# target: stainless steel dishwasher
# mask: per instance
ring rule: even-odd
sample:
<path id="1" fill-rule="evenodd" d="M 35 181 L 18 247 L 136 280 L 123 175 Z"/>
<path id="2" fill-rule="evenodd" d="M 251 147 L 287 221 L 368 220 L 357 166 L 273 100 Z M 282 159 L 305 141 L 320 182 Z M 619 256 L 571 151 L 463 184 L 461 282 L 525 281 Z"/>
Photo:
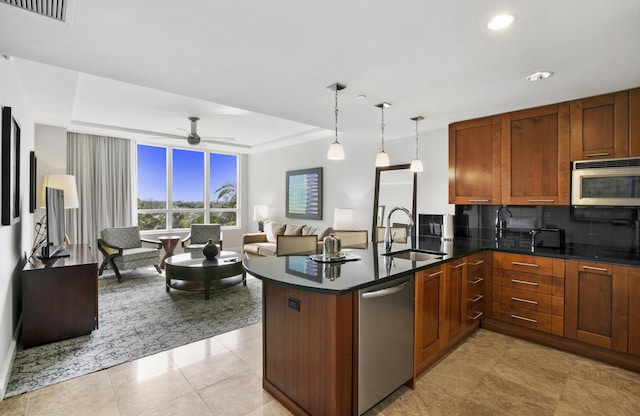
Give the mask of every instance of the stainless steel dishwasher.
<path id="1" fill-rule="evenodd" d="M 363 289 L 359 291 L 358 338 L 358 415 L 362 414 L 412 378 L 413 374 L 414 314 L 414 284 L 413 275 Z"/>

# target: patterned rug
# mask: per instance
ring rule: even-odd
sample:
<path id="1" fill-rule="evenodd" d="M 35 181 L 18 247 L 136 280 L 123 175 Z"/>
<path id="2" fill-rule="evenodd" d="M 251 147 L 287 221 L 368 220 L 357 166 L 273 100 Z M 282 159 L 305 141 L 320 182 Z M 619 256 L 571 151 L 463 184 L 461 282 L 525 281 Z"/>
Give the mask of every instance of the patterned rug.
<path id="1" fill-rule="evenodd" d="M 261 321 L 261 281 L 247 275 L 247 287 L 241 284 L 211 291 L 209 300 L 204 300 L 204 293 L 173 290 L 166 294 L 164 285 L 165 277 L 156 273 L 152 267 L 124 272 L 122 283 L 118 283 L 114 275 L 107 271 L 98 279 L 99 291 L 99 328 L 88 335 L 23 350 L 19 346 L 5 397 L 10 397 L 146 356 L 250 325 Z"/>

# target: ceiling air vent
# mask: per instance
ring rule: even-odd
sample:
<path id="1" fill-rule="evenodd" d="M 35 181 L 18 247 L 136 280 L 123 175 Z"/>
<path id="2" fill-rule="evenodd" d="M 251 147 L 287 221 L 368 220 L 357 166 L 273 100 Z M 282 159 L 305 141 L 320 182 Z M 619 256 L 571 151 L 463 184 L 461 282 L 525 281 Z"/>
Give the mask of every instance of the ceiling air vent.
<path id="1" fill-rule="evenodd" d="M 3 3 L 15 6 L 28 11 L 32 12 L 64 22 L 67 10 L 68 2 L 67 0 L 0 0 Z"/>

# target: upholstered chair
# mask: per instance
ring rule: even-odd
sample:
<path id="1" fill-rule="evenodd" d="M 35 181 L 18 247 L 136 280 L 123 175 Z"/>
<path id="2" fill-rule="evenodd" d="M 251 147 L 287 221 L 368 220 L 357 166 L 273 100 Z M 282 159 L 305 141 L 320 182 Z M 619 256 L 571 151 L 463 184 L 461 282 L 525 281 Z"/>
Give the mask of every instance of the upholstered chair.
<path id="1" fill-rule="evenodd" d="M 399 243 L 407 243 L 408 239 L 407 227 L 391 227 L 391 233 L 393 241 Z M 377 227 L 377 237 L 376 242 L 384 242 L 385 227 Z"/>
<path id="2" fill-rule="evenodd" d="M 136 225 L 129 227 L 105 228 L 101 233 L 102 238 L 98 240 L 98 249 L 103 254 L 104 258 L 99 270 L 99 276 L 109 264 L 114 271 L 120 283 L 123 280 L 119 271 L 149 266 L 154 266 L 159 273 L 161 273 L 159 265 L 160 261 L 161 245 L 159 241 L 144 239 L 141 238 L 139 229 Z M 144 243 L 149 246 L 143 246 Z"/>
<path id="3" fill-rule="evenodd" d="M 335 230 L 333 233 L 334 237 L 338 238 L 341 243 L 341 248 L 359 248 L 363 249 L 368 247 L 368 230 Z"/>
<path id="4" fill-rule="evenodd" d="M 204 247 L 210 239 L 218 246 L 219 250 L 222 250 L 222 238 L 221 229 L 219 224 L 192 224 L 190 228 L 190 234 L 185 238 L 181 242 L 184 252 L 201 252 Z"/>

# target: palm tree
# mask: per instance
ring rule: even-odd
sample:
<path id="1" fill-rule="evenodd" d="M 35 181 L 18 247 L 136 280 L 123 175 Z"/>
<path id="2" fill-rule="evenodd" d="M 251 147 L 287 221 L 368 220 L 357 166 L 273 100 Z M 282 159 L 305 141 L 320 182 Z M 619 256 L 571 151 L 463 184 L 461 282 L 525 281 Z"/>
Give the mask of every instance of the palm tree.
<path id="1" fill-rule="evenodd" d="M 219 206 L 224 207 L 231 208 L 236 206 L 237 196 L 237 187 L 235 181 L 228 181 L 224 183 L 217 189 L 213 193 L 217 195 L 216 202 Z"/>

